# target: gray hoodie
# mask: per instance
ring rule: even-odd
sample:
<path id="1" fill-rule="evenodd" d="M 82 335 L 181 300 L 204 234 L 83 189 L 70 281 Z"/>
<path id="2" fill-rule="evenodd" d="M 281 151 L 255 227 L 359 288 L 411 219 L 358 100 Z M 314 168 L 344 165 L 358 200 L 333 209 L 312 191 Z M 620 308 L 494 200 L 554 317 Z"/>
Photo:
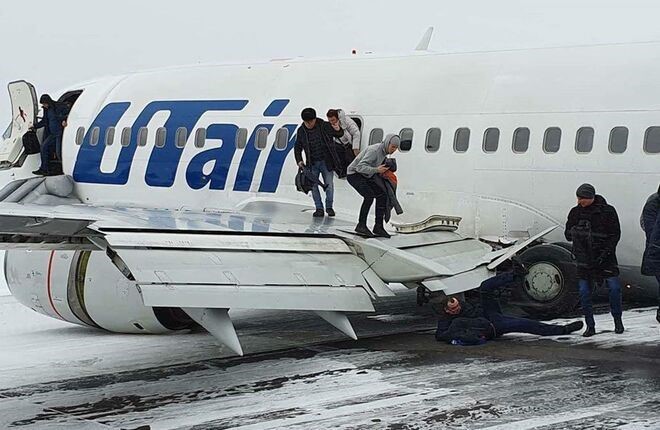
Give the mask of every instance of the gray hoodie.
<path id="1" fill-rule="evenodd" d="M 379 171 L 376 169 L 383 164 L 385 159 L 387 156 L 386 148 L 391 143 L 398 146 L 401 143 L 399 137 L 395 134 L 388 134 L 382 143 L 371 145 L 360 152 L 347 169 L 347 175 L 358 173 L 370 178 Z"/>

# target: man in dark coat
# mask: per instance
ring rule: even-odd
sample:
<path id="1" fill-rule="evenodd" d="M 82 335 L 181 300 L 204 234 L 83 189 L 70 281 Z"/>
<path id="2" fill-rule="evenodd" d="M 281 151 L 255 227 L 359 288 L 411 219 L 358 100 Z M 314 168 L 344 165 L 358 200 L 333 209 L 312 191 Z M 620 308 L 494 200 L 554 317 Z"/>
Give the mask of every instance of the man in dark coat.
<path id="1" fill-rule="evenodd" d="M 434 307 L 439 316 L 436 334 L 436 340 L 462 344 L 478 344 L 508 333 L 526 333 L 544 336 L 551 336 L 568 334 L 581 329 L 584 325 L 579 321 L 564 325 L 558 325 L 548 324 L 533 320 L 504 314 L 501 308 L 497 294 L 498 290 L 514 282 L 516 278 L 524 274 L 524 268 L 516 264 L 513 271 L 500 274 L 484 281 L 479 288 L 480 301 L 476 303 L 472 303 L 459 296 L 446 296 Z"/>
<path id="2" fill-rule="evenodd" d="M 68 109 L 66 105 L 56 102 L 47 94 L 43 94 L 40 98 L 40 103 L 43 109 L 43 118 L 32 126 L 32 129 L 45 128 L 42 136 L 43 142 L 41 146 L 41 164 L 40 168 L 32 173 L 38 175 L 47 175 L 52 172 L 49 171 L 49 162 L 53 152 L 61 162 L 61 152 L 63 131 L 68 113 Z"/>
<path id="3" fill-rule="evenodd" d="M 655 276 L 659 284 L 658 297 L 658 303 L 659 307 L 656 316 L 657 321 L 660 323 L 660 186 L 657 193 L 650 196 L 642 211 L 642 227 L 646 236 L 646 245 L 641 268 L 642 275 Z"/>
<path id="4" fill-rule="evenodd" d="M 565 229 L 565 238 L 573 243 L 573 253 L 576 259 L 579 284 L 579 290 L 582 309 L 587 327 L 583 335 L 588 338 L 596 333 L 592 305 L 592 283 L 600 284 L 605 281 L 609 289 L 609 299 L 610 309 L 615 325 L 615 332 L 619 334 L 624 332 L 624 327 L 622 321 L 622 299 L 621 284 L 618 277 L 619 273 L 616 249 L 621 234 L 618 216 L 614 207 L 608 204 L 604 197 L 597 195 L 594 187 L 590 184 L 582 184 L 576 191 L 577 205 L 570 211 Z"/>
<path id="5" fill-rule="evenodd" d="M 333 137 L 341 138 L 344 133 L 339 124 L 332 125 L 316 116 L 316 111 L 312 108 L 304 108 L 301 114 L 303 122 L 298 128 L 294 150 L 295 159 L 300 168 L 307 167 L 311 169 L 312 175 L 317 178 L 322 175 L 323 181 L 327 186 L 325 190 L 326 197 L 325 202 L 325 210 L 329 216 L 336 216 L 333 208 L 334 186 L 333 180 L 334 176 L 333 172 L 341 168 L 339 158 L 334 148 Z M 325 212 L 318 184 L 312 188 L 312 195 L 315 205 L 314 217 L 323 217 Z M 305 161 L 302 156 L 304 151 Z"/>

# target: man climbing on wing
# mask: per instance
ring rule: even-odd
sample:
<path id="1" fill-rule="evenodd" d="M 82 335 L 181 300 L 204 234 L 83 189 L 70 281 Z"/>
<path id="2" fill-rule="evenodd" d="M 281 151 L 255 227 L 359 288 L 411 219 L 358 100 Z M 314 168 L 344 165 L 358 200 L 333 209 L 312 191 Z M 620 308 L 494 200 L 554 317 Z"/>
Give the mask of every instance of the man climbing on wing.
<path id="1" fill-rule="evenodd" d="M 515 262 L 513 271 L 500 274 L 484 281 L 478 290 L 479 294 L 479 301 L 471 303 L 458 295 L 443 297 L 434 307 L 439 316 L 437 328 L 435 336 L 438 341 L 444 341 L 449 343 L 469 345 L 480 344 L 508 333 L 525 333 L 543 336 L 553 336 L 569 334 L 583 328 L 583 323 L 579 321 L 564 325 L 548 324 L 533 320 L 504 314 L 499 303 L 498 293 L 500 289 L 520 279 L 527 272 L 521 264 Z"/>

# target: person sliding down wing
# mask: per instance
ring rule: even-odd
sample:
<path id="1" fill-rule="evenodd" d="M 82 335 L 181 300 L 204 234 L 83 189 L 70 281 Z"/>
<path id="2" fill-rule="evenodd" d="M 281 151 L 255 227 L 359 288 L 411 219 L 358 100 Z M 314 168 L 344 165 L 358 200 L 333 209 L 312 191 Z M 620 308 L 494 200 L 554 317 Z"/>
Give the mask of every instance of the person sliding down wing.
<path id="1" fill-rule="evenodd" d="M 349 183 L 363 198 L 358 223 L 355 230 L 358 234 L 370 237 L 380 237 L 389 238 L 390 236 L 384 228 L 383 224 L 387 205 L 387 193 L 376 180 L 375 175 L 382 174 L 390 168 L 385 165 L 385 158 L 399 149 L 401 139 L 395 134 L 388 134 L 382 143 L 371 145 L 361 152 L 347 168 L 347 179 Z M 376 200 L 375 221 L 373 232 L 367 227 L 367 218 L 374 200 Z"/>

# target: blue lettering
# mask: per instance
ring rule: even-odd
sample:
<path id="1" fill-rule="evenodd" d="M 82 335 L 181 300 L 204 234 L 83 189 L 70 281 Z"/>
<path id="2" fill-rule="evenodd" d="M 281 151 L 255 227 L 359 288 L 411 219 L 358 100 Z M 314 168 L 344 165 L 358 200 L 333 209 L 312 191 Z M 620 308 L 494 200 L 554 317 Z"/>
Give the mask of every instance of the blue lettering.
<path id="1" fill-rule="evenodd" d="M 249 191 L 259 157 L 263 151 L 256 148 L 255 141 L 258 128 L 266 128 L 270 131 L 274 125 L 270 124 L 259 124 L 253 131 L 245 149 L 244 150 L 238 170 L 233 190 L 236 191 Z"/>
<path id="2" fill-rule="evenodd" d="M 277 189 L 283 168 L 283 165 L 288 155 L 295 145 L 297 125 L 288 124 L 284 126 L 289 132 L 290 139 L 288 140 L 287 147 L 283 150 L 277 150 L 273 144 L 267 160 L 261 182 L 259 192 L 275 192 Z"/>
<path id="3" fill-rule="evenodd" d="M 236 150 L 235 142 L 238 126 L 231 124 L 215 124 L 208 127 L 207 132 L 207 138 L 214 139 L 221 139 L 222 143 L 221 147 L 207 150 L 195 155 L 190 162 L 186 172 L 186 180 L 189 186 L 193 189 L 200 189 L 210 183 L 210 189 L 224 189 L 232 159 Z M 209 175 L 204 175 L 203 170 L 204 166 L 211 161 L 214 161 L 213 169 Z"/>

